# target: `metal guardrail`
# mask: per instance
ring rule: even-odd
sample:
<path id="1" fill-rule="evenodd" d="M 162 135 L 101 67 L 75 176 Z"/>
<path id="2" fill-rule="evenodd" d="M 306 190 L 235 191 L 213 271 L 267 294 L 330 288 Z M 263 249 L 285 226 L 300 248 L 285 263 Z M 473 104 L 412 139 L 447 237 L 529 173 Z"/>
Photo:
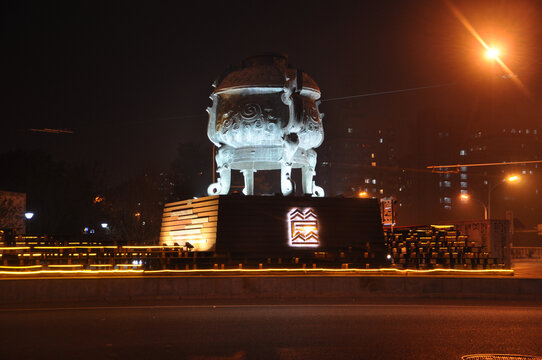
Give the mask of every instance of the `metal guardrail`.
<path id="1" fill-rule="evenodd" d="M 542 247 L 512 247 L 511 250 L 511 255 L 512 259 L 542 259 Z"/>

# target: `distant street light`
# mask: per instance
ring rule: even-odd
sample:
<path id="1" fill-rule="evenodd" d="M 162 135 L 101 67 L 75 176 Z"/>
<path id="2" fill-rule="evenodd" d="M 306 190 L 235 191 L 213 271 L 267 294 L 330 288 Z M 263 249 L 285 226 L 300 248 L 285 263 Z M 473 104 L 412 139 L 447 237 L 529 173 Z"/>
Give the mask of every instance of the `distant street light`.
<path id="1" fill-rule="evenodd" d="M 29 220 L 33 218 L 34 214 L 33 212 L 27 212 L 24 214 L 25 218 Z"/>
<path id="2" fill-rule="evenodd" d="M 520 180 L 520 177 L 516 175 L 512 175 L 504 179 L 500 182 L 492 186 L 489 186 L 488 193 L 488 207 L 487 205 L 488 211 L 488 218 L 491 219 L 491 195 L 493 190 L 499 186 L 505 183 L 509 182 L 511 183 L 516 182 Z"/>
<path id="3" fill-rule="evenodd" d="M 104 229 L 107 229 L 108 225 L 108 223 L 101 223 L 101 227 Z"/>
<path id="4" fill-rule="evenodd" d="M 466 194 L 462 194 L 461 193 L 460 198 L 462 201 L 468 201 L 472 199 L 473 200 L 479 203 L 483 206 L 484 210 L 484 220 L 487 220 L 488 218 L 488 209 L 485 204 L 481 201 L 477 199 L 471 198 L 470 195 Z"/>

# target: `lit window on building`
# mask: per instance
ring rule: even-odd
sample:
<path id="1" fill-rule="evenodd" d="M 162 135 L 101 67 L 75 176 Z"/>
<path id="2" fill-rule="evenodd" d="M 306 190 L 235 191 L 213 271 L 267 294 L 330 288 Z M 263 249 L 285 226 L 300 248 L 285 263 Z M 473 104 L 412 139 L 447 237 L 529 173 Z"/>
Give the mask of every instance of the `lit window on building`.
<path id="1" fill-rule="evenodd" d="M 466 190 L 462 189 L 461 191 L 460 189 L 460 194 L 467 194 L 468 196 L 468 190 Z"/>
<path id="2" fill-rule="evenodd" d="M 524 170 L 523 169 L 522 174 L 527 174 L 527 172 L 528 171 Z"/>
<path id="3" fill-rule="evenodd" d="M 460 156 L 465 156 L 466 154 L 466 150 L 460 150 Z"/>
<path id="4" fill-rule="evenodd" d="M 383 138 L 380 138 L 379 141 L 381 143 L 383 143 Z"/>
<path id="5" fill-rule="evenodd" d="M 450 210 L 453 208 L 449 205 L 445 205 L 444 208 L 446 210 Z"/>
<path id="6" fill-rule="evenodd" d="M 451 198 L 449 197 L 444 197 L 444 203 L 447 204 L 451 204 Z"/>
<path id="7" fill-rule="evenodd" d="M 376 179 L 373 179 L 372 182 L 372 184 L 376 184 Z"/>
<path id="8" fill-rule="evenodd" d="M 371 155 L 371 158 L 375 158 L 375 154 L 373 152 Z"/>
<path id="9" fill-rule="evenodd" d="M 537 130 L 535 129 L 533 130 L 533 134 L 537 135 L 535 134 L 537 134 Z"/>
<path id="10" fill-rule="evenodd" d="M 380 189 L 379 191 L 381 195 L 382 194 L 384 193 L 384 189 Z"/>
<path id="11" fill-rule="evenodd" d="M 511 132 L 513 134 L 517 133 L 516 132 L 516 129 L 512 129 Z"/>
<path id="12" fill-rule="evenodd" d="M 451 187 L 451 182 L 449 181 L 444 181 L 443 184 L 444 187 Z"/>
<path id="13" fill-rule="evenodd" d="M 376 162 L 372 162 L 371 165 L 372 167 L 376 167 Z"/>
<path id="14" fill-rule="evenodd" d="M 460 178 L 463 180 L 468 179 L 468 175 L 466 174 L 460 174 Z"/>
<path id="15" fill-rule="evenodd" d="M 526 134 L 530 134 L 530 130 L 528 129 L 526 129 L 525 132 Z"/>
<path id="16" fill-rule="evenodd" d="M 468 183 L 466 182 L 460 182 L 460 186 L 463 188 L 467 188 L 468 187 Z"/>
<path id="17" fill-rule="evenodd" d="M 460 171 L 465 172 L 467 172 L 468 168 L 465 166 L 461 166 L 460 169 Z"/>
<path id="18" fill-rule="evenodd" d="M 347 128 L 347 132 L 350 134 L 353 133 L 353 128 Z"/>
<path id="19" fill-rule="evenodd" d="M 368 185 L 371 181 L 371 179 L 367 178 L 365 180 L 366 185 L 367 183 Z"/>

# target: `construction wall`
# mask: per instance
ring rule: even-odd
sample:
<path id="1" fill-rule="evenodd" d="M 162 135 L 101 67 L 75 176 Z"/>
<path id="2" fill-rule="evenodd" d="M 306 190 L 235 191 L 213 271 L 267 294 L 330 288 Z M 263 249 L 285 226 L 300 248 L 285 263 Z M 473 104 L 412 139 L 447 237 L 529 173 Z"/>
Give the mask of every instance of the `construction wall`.
<path id="1" fill-rule="evenodd" d="M 511 237 L 510 230 L 510 222 L 507 220 L 477 220 L 475 221 L 469 221 L 455 222 L 453 224 L 460 233 L 468 236 L 470 241 L 476 242 L 476 246 L 481 246 L 489 252 L 491 257 L 503 259 L 507 266 L 510 266 Z"/>

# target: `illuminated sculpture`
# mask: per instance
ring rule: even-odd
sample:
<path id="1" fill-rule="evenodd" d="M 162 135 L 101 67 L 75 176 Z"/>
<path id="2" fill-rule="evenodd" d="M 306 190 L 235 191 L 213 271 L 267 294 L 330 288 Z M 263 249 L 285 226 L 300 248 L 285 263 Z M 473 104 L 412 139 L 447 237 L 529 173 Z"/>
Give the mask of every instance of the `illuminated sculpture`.
<path id="1" fill-rule="evenodd" d="M 290 195 L 295 190 L 291 176 L 293 168 L 302 168 L 302 185 L 304 194 L 321 197 L 325 195 L 323 189 L 314 183 L 316 160 L 316 153 L 313 149 L 318 147 L 322 143 L 324 135 L 322 121 L 323 116 L 318 109 L 318 100 L 321 94 L 317 85 L 308 75 L 299 70 L 288 67 L 286 57 L 282 55 L 270 54 L 247 58 L 242 66 L 228 70 L 217 79 L 214 84 L 215 89 L 211 95 L 212 106 L 206 110 L 209 114 L 208 137 L 218 148 L 215 159 L 219 176 L 216 183 L 211 184 L 208 188 L 209 195 L 228 194 L 231 181 L 231 170 L 240 170 L 244 177 L 244 195 L 254 195 L 254 172 L 261 170 L 281 170 L 281 190 L 283 195 Z"/>

